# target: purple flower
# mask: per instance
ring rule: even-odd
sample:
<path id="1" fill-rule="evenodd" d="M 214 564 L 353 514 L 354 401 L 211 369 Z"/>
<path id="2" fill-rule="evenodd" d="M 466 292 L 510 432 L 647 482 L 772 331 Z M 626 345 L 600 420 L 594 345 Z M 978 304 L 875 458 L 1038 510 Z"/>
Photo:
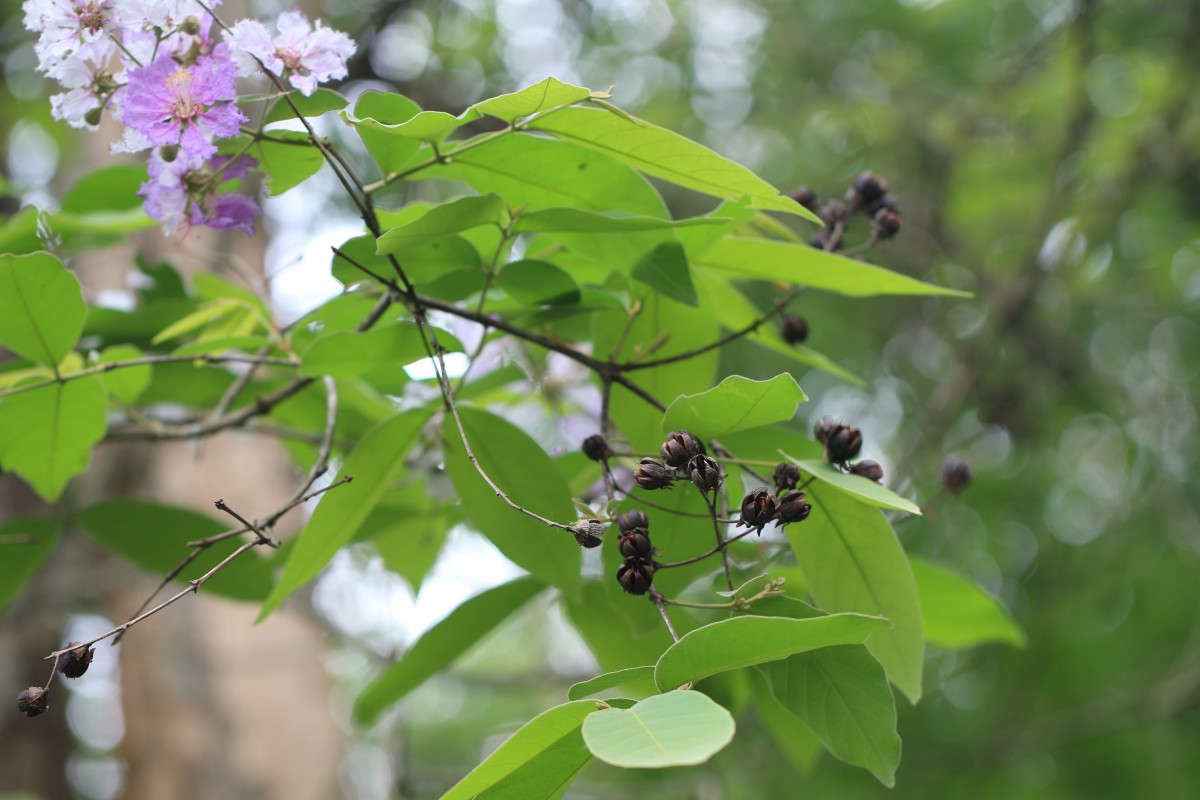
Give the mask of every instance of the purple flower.
<path id="1" fill-rule="evenodd" d="M 215 57 L 202 56 L 191 66 L 180 66 L 170 54 L 164 54 L 147 67 L 130 70 L 128 86 L 123 98 L 122 120 L 154 145 L 179 145 L 184 155 L 204 160 L 218 152 L 211 139 L 231 137 L 237 134 L 240 123 L 247 119 L 232 102 L 236 96 L 235 71 L 232 62 Z"/>
<path id="2" fill-rule="evenodd" d="M 345 33 L 324 27 L 319 20 L 314 28 L 301 11 L 289 10 L 281 14 L 277 21 L 278 35 L 273 39 L 265 26 L 254 20 L 240 20 L 226 35 L 231 46 L 241 75 L 247 76 L 259 70 L 259 64 L 273 74 L 281 76 L 286 74 L 292 85 L 308 96 L 315 92 L 318 82 L 347 76 L 346 61 L 355 51 L 356 45 Z"/>
<path id="3" fill-rule="evenodd" d="M 258 205 L 252 198 L 235 194 L 217 194 L 217 190 L 222 183 L 244 177 L 257 162 L 246 155 L 233 159 L 228 156 L 218 156 L 209 161 L 194 159 L 180 150 L 173 161 L 164 161 L 160 150 L 154 150 L 149 163 L 149 179 L 138 191 L 144 199 L 144 209 L 148 216 L 161 222 L 164 232 L 170 235 L 179 230 L 201 225 L 220 230 L 241 230 L 249 235 L 254 233 L 253 224 L 259 213 Z"/>

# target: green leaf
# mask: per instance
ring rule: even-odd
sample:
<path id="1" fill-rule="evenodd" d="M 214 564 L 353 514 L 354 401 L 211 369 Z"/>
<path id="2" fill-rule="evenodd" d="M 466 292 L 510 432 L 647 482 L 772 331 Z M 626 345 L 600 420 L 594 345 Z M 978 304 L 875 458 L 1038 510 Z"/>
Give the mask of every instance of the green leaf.
<path id="1" fill-rule="evenodd" d="M 744 616 L 722 620 L 691 631 L 670 647 L 660 658 L 655 668 L 655 681 L 660 690 L 669 690 L 721 672 L 785 658 L 796 653 L 841 644 L 860 644 L 873 634 L 891 627 L 889 621 L 881 617 L 856 614 L 833 614 L 809 619 L 795 619 L 786 617 Z"/>
<path id="2" fill-rule="evenodd" d="M 895 533 L 879 511 L 825 485 L 813 484 L 806 490 L 813 505 L 813 512 L 803 523 L 784 526 L 811 592 L 821 609 L 838 612 L 854 612 L 884 616 L 893 622 L 894 628 L 876 633 L 866 645 L 883 666 L 892 682 L 914 703 L 920 698 L 924 651 L 924 637 L 921 610 L 914 578 L 905 553 Z"/>
<path id="3" fill-rule="evenodd" d="M 532 121 L 528 126 L 604 153 L 647 174 L 705 194 L 731 200 L 749 197 L 753 207 L 787 212 L 815 219 L 807 210 L 789 197 L 784 196 L 750 170 L 681 135 L 638 119 L 597 109 L 567 107 Z"/>
<path id="4" fill-rule="evenodd" d="M 422 636 L 401 658 L 368 684 L 356 700 L 353 714 L 355 722 L 361 725 L 370 725 L 382 712 L 425 681 L 445 668 L 480 639 L 546 587 L 541 581 L 526 576 L 490 589 L 464 602 Z"/>
<path id="5" fill-rule="evenodd" d="M 152 377 L 152 367 L 148 365 L 121 367 L 101 374 L 101 378 L 108 392 L 122 401 L 128 403 L 134 403 L 149 385 Z M 97 364 L 106 364 L 137 359 L 144 355 L 137 347 L 130 345 L 119 345 L 107 348 L 100 353 Z"/>
<path id="6" fill-rule="evenodd" d="M 484 225 L 500 225 L 504 220 L 506 213 L 504 201 L 497 195 L 489 195 L 463 197 L 435 206 L 422 216 L 411 222 L 394 227 L 384 232 L 377 240 L 377 252 L 381 255 L 397 253 L 405 248 L 427 243 L 439 238 Z"/>
<path id="7" fill-rule="evenodd" d="M 590 233 L 607 233 L 614 234 L 635 232 L 668 230 L 685 227 L 721 225 L 729 221 L 723 218 L 703 217 L 675 220 L 643 215 L 628 215 L 620 216 L 590 212 L 575 208 L 564 207 L 527 211 L 517 217 L 512 227 L 513 232 L 523 233 L 542 232 Z"/>
<path id="8" fill-rule="evenodd" d="M 311 118 L 320 116 L 331 111 L 338 111 L 346 107 L 348 100 L 336 91 L 326 88 L 319 88 L 312 94 L 307 96 L 297 89 L 288 93 L 286 97 L 281 97 L 273 104 L 263 120 L 264 125 L 282 121 L 296 119 L 296 114 L 292 107 L 292 103 L 298 108 L 302 116 Z"/>
<path id="9" fill-rule="evenodd" d="M 405 578 L 416 596 L 425 577 L 440 553 L 449 529 L 461 520 L 461 515 L 457 509 L 435 499 L 424 480 L 411 483 L 387 495 L 362 525 L 358 538 L 369 538 L 387 568 Z"/>
<path id="10" fill-rule="evenodd" d="M 421 331 L 416 323 L 407 321 L 378 326 L 366 332 L 335 331 L 319 338 L 303 353 L 300 374 L 308 376 L 328 375 L 339 379 L 356 377 L 370 370 L 388 366 L 404 366 L 428 357 Z M 443 330 L 436 329 L 438 344 L 448 351 L 462 351 L 462 345 L 455 337 Z"/>
<path id="11" fill-rule="evenodd" d="M 95 376 L 47 386 L 5 398 L 0 404 L 0 463 L 4 469 L 18 474 L 49 502 L 57 501 L 70 478 L 86 470 L 92 448 L 105 436 L 107 401 L 103 383 Z"/>
<path id="12" fill-rule="evenodd" d="M 486 483 L 466 456 L 456 423 L 448 414 L 442 431 L 446 467 L 468 520 L 508 558 L 537 577 L 573 596 L 578 594 L 581 583 L 580 571 L 581 549 L 570 533 L 544 524 L 508 507 Z M 552 460 L 536 442 L 520 429 L 499 417 L 481 409 L 462 407 L 459 411 L 466 434 L 479 464 L 491 479 L 515 503 L 544 517 L 564 524 L 574 522 L 578 514 L 571 504 L 569 487 Z"/>
<path id="13" fill-rule="evenodd" d="M 577 700 L 614 687 L 637 682 L 653 681 L 655 666 L 639 666 L 605 673 L 588 680 L 573 684 L 568 691 L 568 699 Z"/>
<path id="14" fill-rule="evenodd" d="M 0 610 L 4 609 L 21 591 L 53 549 L 59 535 L 59 528 L 53 519 L 29 517 L 11 520 L 0 525 Z"/>
<path id="15" fill-rule="evenodd" d="M 91 507 L 79 513 L 78 520 L 83 530 L 109 550 L 127 559 L 140 568 L 160 578 L 180 564 L 193 550 L 187 542 L 220 534 L 237 523 L 231 519 L 221 520 L 187 509 L 139 501 L 119 500 Z M 253 550 L 236 558 L 204 584 L 204 590 L 238 600 L 259 601 L 270 592 L 272 580 L 270 565 Z M 208 547 L 180 573 L 176 581 L 184 584 L 205 574 L 240 546 L 245 539 L 230 538 Z"/>
<path id="16" fill-rule="evenodd" d="M 755 695 L 755 705 L 760 718 L 780 749 L 796 771 L 802 775 L 808 775 L 823 750 L 823 744 L 797 717 L 782 704 L 772 691 L 764 673 L 769 667 L 751 670 Z"/>
<path id="17" fill-rule="evenodd" d="M 86 314 L 86 306 L 79 281 L 58 259 L 47 253 L 39 252 L 20 256 L 0 255 L 0 344 L 22 357 L 54 368 L 73 349 L 80 335 Z"/>
<path id="18" fill-rule="evenodd" d="M 903 511 L 912 514 L 921 515 L 920 507 L 879 484 L 862 476 L 844 473 L 825 461 L 810 459 L 798 459 L 784 453 L 780 454 L 800 467 L 805 473 L 859 501 L 873 506 Z"/>
<path id="19" fill-rule="evenodd" d="M 866 297 L 882 295 L 937 295 L 969 297 L 969 293 L 937 286 L 863 262 L 830 253 L 804 245 L 765 239 L 729 237 L 717 242 L 695 261 L 705 267 L 730 273 L 740 277 L 801 284 L 813 289 L 828 291 L 852 297 Z"/>
<path id="20" fill-rule="evenodd" d="M 75 183 L 62 199 L 61 211 L 76 214 L 87 214 L 103 211 L 126 211 L 141 207 L 143 199 L 136 194 L 147 177 L 145 164 L 116 164 L 99 168 L 87 173 Z"/>
<path id="21" fill-rule="evenodd" d="M 550 786 L 522 785 L 523 792 L 512 796 L 533 799 L 556 796 L 554 791 L 563 787 L 591 758 L 580 733 L 584 720 L 597 709 L 596 701 L 572 702 L 557 706 L 538 715 L 520 728 L 443 796 L 441 800 L 467 800 L 522 774 L 529 780 L 537 781 L 539 773 L 545 778 L 554 778 Z M 553 755 L 552 764 L 548 762 L 547 755 Z"/>
<path id="22" fill-rule="evenodd" d="M 638 262 L 631 272 L 633 278 L 645 284 L 658 293 L 689 306 L 698 307 L 699 302 L 695 288 L 692 282 L 688 263 L 682 247 L 678 243 L 668 242 L 657 246 Z"/>
<path id="23" fill-rule="evenodd" d="M 990 642 L 997 642 L 1023 648 L 1026 643 L 1025 634 L 1013 620 L 1000 602 L 963 576 L 942 566 L 921 558 L 911 557 L 910 562 L 917 584 L 924 621 L 926 641 L 941 647 L 951 649 L 967 648 Z"/>
<path id="24" fill-rule="evenodd" d="M 698 691 L 672 691 L 640 701 L 630 709 L 608 708 L 590 715 L 584 720 L 582 730 L 584 740 L 591 753 L 599 759 L 615 766 L 627 768 L 659 768 L 702 764 L 732 741 L 736 725 L 728 711 Z"/>
<path id="25" fill-rule="evenodd" d="M 770 664 L 767 668 L 772 689 L 782 704 L 808 727 L 834 756 L 845 762 L 866 768 L 883 784 L 890 787 L 894 785 L 894 775 L 900 759 L 901 741 L 897 733 L 895 703 L 885 672 L 864 646 L 846 645 L 802 654 Z"/>
<path id="26" fill-rule="evenodd" d="M 187 335 L 203 328 L 212 322 L 219 320 L 224 317 L 246 311 L 247 307 L 246 303 L 236 298 L 218 298 L 205 303 L 194 311 L 175 321 L 154 336 L 152 343 L 157 344 Z"/>
<path id="27" fill-rule="evenodd" d="M 546 110 L 578 103 L 592 96 L 591 90 L 563 83 L 553 78 L 547 78 L 538 83 L 514 93 L 506 94 L 476 103 L 472 108 L 484 114 L 499 118 L 511 124 L 518 119 Z"/>
<path id="28" fill-rule="evenodd" d="M 495 281 L 512 298 L 528 305 L 535 306 L 578 303 L 580 299 L 580 290 L 574 279 L 566 272 L 549 262 L 532 260 L 524 260 L 506 264 Z"/>
<path id="29" fill-rule="evenodd" d="M 433 280 L 463 269 L 481 270 L 481 258 L 473 245 L 461 236 L 447 236 L 429 242 L 400 248 L 393 254 L 402 266 L 409 281 L 421 286 Z M 339 249 L 347 258 L 385 279 L 396 277 L 389 257 L 376 254 L 376 238 L 367 234 L 347 240 Z M 371 279 L 366 273 L 335 254 L 332 261 L 332 272 L 335 278 L 347 286 Z"/>
<path id="30" fill-rule="evenodd" d="M 701 394 L 680 396 L 672 402 L 663 418 L 662 429 L 664 434 L 673 430 L 687 430 L 704 440 L 721 437 L 727 434 L 791 419 L 795 414 L 798 404 L 808 399 L 790 374 L 785 373 L 765 381 L 757 381 L 737 375 L 729 376 L 717 386 Z"/>
<path id="31" fill-rule="evenodd" d="M 318 172 L 324 163 L 324 157 L 305 132 L 277 130 L 269 134 L 270 138 L 259 141 L 251 150 L 252 154 L 258 161 L 258 167 L 267 174 L 268 196 L 275 197 L 281 195 Z M 238 137 L 222 150 L 237 153 L 245 143 L 245 137 Z"/>
<path id="32" fill-rule="evenodd" d="M 406 455 L 432 412 L 422 407 L 405 411 L 377 425 L 367 432 L 346 460 L 341 474 L 354 478 L 351 483 L 336 488 L 325 494 L 302 532 L 281 576 L 265 603 L 259 619 L 265 618 L 288 596 L 319 573 L 341 547 L 352 540 L 389 485 L 404 471 Z"/>
<path id="33" fill-rule="evenodd" d="M 420 108 L 416 103 L 397 93 L 370 90 L 362 93 L 355 104 L 354 115 L 357 119 L 348 120 L 355 128 L 368 151 L 385 175 L 399 170 L 421 146 L 418 139 L 395 134 L 389 127 L 405 122 L 420 113 Z"/>

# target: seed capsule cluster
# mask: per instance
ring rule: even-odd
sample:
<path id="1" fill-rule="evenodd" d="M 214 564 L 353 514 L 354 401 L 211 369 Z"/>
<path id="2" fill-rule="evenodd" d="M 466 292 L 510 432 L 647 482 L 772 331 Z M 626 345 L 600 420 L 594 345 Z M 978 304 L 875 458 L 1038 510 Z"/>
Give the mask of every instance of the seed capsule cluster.
<path id="1" fill-rule="evenodd" d="M 72 641 L 65 647 L 70 648 L 58 656 L 55 663 L 55 670 L 67 678 L 75 679 L 80 677 L 86 672 L 92 661 L 95 649 L 85 646 L 80 642 Z M 17 699 L 17 708 L 19 712 L 31 718 L 39 716 L 49 709 L 50 684 L 44 687 L 31 686 L 19 691 Z"/>
<path id="2" fill-rule="evenodd" d="M 872 171 L 862 171 L 856 178 L 843 199 L 832 198 L 822 202 L 810 187 L 804 186 L 797 189 L 791 195 L 794 200 L 818 216 L 826 226 L 811 237 L 810 244 L 814 248 L 829 251 L 841 249 L 844 244 L 845 229 L 854 215 L 859 214 L 870 220 L 871 236 L 870 244 L 893 237 L 898 234 L 902 226 L 902 219 L 897 199 L 889 192 L 888 181 Z"/>

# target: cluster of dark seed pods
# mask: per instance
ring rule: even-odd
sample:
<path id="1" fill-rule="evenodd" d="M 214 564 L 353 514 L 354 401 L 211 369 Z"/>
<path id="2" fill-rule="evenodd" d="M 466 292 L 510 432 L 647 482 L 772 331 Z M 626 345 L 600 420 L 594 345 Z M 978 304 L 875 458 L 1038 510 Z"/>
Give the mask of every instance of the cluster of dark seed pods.
<path id="1" fill-rule="evenodd" d="M 888 183 L 884 178 L 871 171 L 863 171 L 857 177 L 842 199 L 834 198 L 821 202 L 815 192 L 807 186 L 801 187 L 792 193 L 792 198 L 818 216 L 827 227 L 814 234 L 810 241 L 812 247 L 828 251 L 838 250 L 843 246 L 845 228 L 854 214 L 861 214 L 870 220 L 872 243 L 895 236 L 901 229 L 902 219 L 897 200 L 888 190 Z"/>
<path id="2" fill-rule="evenodd" d="M 73 641 L 66 646 L 70 649 L 58 656 L 54 668 L 65 677 L 73 679 L 81 677 L 87 670 L 94 656 L 94 649 Z M 20 691 L 17 698 L 17 707 L 19 712 L 31 718 L 41 715 L 49 709 L 50 683 L 45 686 L 30 686 Z"/>
<path id="3" fill-rule="evenodd" d="M 689 480 L 705 495 L 715 492 L 724 480 L 719 464 L 707 454 L 704 444 L 688 431 L 681 430 L 670 433 L 660 447 L 660 458 L 643 458 L 634 473 L 634 482 L 641 488 L 649 490 L 670 489 L 676 480 Z"/>
<path id="4" fill-rule="evenodd" d="M 616 573 L 617 581 L 625 592 L 636 595 L 644 594 L 650 589 L 656 567 L 653 557 L 656 552 L 651 542 L 649 534 L 649 520 L 646 514 L 638 509 L 618 515 L 616 520 L 619 533 L 618 548 L 623 560 Z"/>
<path id="5" fill-rule="evenodd" d="M 884 475 L 882 467 L 875 461 L 870 459 L 863 459 L 853 464 L 848 463 L 858 456 L 862 448 L 863 440 L 861 430 L 845 425 L 831 416 L 821 418 L 814 426 L 813 437 L 825 447 L 824 456 L 829 463 L 849 473 L 861 476 L 879 483 Z"/>

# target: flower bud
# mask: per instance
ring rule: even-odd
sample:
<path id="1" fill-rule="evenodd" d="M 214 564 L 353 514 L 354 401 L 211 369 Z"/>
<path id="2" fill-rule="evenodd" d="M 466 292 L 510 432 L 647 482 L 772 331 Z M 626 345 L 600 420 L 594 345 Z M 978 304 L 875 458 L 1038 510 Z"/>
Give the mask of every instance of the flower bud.
<path id="1" fill-rule="evenodd" d="M 870 459 L 864 459 L 850 466 L 850 472 L 876 482 L 881 482 L 884 475 L 882 467 L 876 462 Z"/>
<path id="2" fill-rule="evenodd" d="M 168 163 L 173 163 L 177 158 L 180 148 L 178 144 L 168 144 L 159 148 L 159 155 L 163 162 Z"/>
<path id="3" fill-rule="evenodd" d="M 94 656 L 94 648 L 84 648 L 80 642 L 73 641 L 68 643 L 67 647 L 77 648 L 61 654 L 57 658 L 56 667 L 65 677 L 74 679 L 83 675 L 87 670 Z"/>
<path id="4" fill-rule="evenodd" d="M 604 527 L 599 521 L 592 519 L 580 519 L 571 529 L 578 544 L 583 547 L 589 549 L 599 546 L 602 542 Z"/>
<path id="5" fill-rule="evenodd" d="M 705 455 L 697 455 L 688 462 L 687 469 L 690 478 L 694 485 L 706 494 L 719 488 L 721 481 L 723 477 L 718 464 L 714 459 Z"/>
<path id="6" fill-rule="evenodd" d="M 825 453 L 826 460 L 834 464 L 843 464 L 854 457 L 861 451 L 862 443 L 861 430 L 841 425 L 831 434 L 826 442 Z"/>
<path id="7" fill-rule="evenodd" d="M 583 453 L 590 459 L 597 462 L 602 461 L 609 457 L 612 453 L 605 438 L 602 435 L 594 434 L 584 439 L 581 446 Z"/>
<path id="8" fill-rule="evenodd" d="M 897 212 L 887 208 L 881 208 L 874 216 L 872 220 L 872 227 L 878 238 L 883 239 L 891 238 L 899 232 L 901 228 L 901 215 Z"/>
<path id="9" fill-rule="evenodd" d="M 869 206 L 883 196 L 888 190 L 887 181 L 880 176 L 870 171 L 862 171 L 855 179 L 852 192 L 856 206 L 864 207 Z"/>
<path id="10" fill-rule="evenodd" d="M 688 431 L 673 431 L 661 446 L 660 451 L 664 462 L 671 467 L 679 469 L 684 468 L 691 459 L 706 452 L 702 443 Z"/>
<path id="11" fill-rule="evenodd" d="M 744 497 L 741 507 L 741 517 L 737 525 L 756 529 L 761 533 L 762 528 L 773 519 L 778 509 L 778 502 L 766 487 L 758 487 Z"/>
<path id="12" fill-rule="evenodd" d="M 86 112 L 83 119 L 86 124 L 93 127 L 98 126 L 102 118 L 103 107 L 96 107 Z"/>
<path id="13" fill-rule="evenodd" d="M 621 534 L 618 540 L 618 546 L 620 554 L 627 558 L 633 557 L 643 559 L 648 559 L 653 555 L 654 549 L 645 529 L 634 529 Z"/>
<path id="14" fill-rule="evenodd" d="M 48 691 L 38 686 L 31 686 L 19 692 L 17 704 L 18 710 L 30 718 L 38 716 L 48 710 Z"/>
<path id="15" fill-rule="evenodd" d="M 795 488 L 800 478 L 800 470 L 796 465 L 789 462 L 781 462 L 776 467 L 774 473 L 774 481 L 777 491 L 783 491 Z"/>
<path id="16" fill-rule="evenodd" d="M 619 531 L 623 533 L 636 529 L 640 529 L 644 531 L 648 531 L 649 523 L 648 517 L 643 511 L 635 509 L 625 513 L 618 514 L 616 520 Z"/>
<path id="17" fill-rule="evenodd" d="M 778 500 L 778 515 L 777 526 L 789 523 L 800 522 L 807 518 L 811 511 L 811 505 L 804 502 L 805 494 L 800 491 L 789 491 Z"/>
<path id="18" fill-rule="evenodd" d="M 809 333 L 809 327 L 806 318 L 799 315 L 789 314 L 784 317 L 781 327 L 780 332 L 784 340 L 790 344 L 795 344 L 804 342 L 807 338 Z"/>
<path id="19" fill-rule="evenodd" d="M 643 458 L 633 476 L 635 483 L 641 488 L 651 490 L 671 487 L 673 479 L 672 473 L 662 462 L 652 458 Z"/>
<path id="20" fill-rule="evenodd" d="M 201 31 L 201 24 L 199 19 L 195 16 L 188 16 L 182 23 L 180 28 L 183 33 L 193 36 L 198 35 Z"/>
<path id="21" fill-rule="evenodd" d="M 618 581 L 625 592 L 636 595 L 644 594 L 651 586 L 654 570 L 653 562 L 635 557 L 627 557 L 617 571 L 616 576 Z"/>
<path id="22" fill-rule="evenodd" d="M 972 479 L 972 471 L 969 463 L 954 455 L 949 455 L 943 460 L 941 471 L 943 484 L 946 489 L 955 493 L 962 491 Z"/>
<path id="23" fill-rule="evenodd" d="M 813 431 L 813 438 L 817 441 L 823 444 L 827 443 L 830 437 L 841 425 L 840 421 L 831 416 L 825 416 L 820 419 L 814 424 Z"/>

